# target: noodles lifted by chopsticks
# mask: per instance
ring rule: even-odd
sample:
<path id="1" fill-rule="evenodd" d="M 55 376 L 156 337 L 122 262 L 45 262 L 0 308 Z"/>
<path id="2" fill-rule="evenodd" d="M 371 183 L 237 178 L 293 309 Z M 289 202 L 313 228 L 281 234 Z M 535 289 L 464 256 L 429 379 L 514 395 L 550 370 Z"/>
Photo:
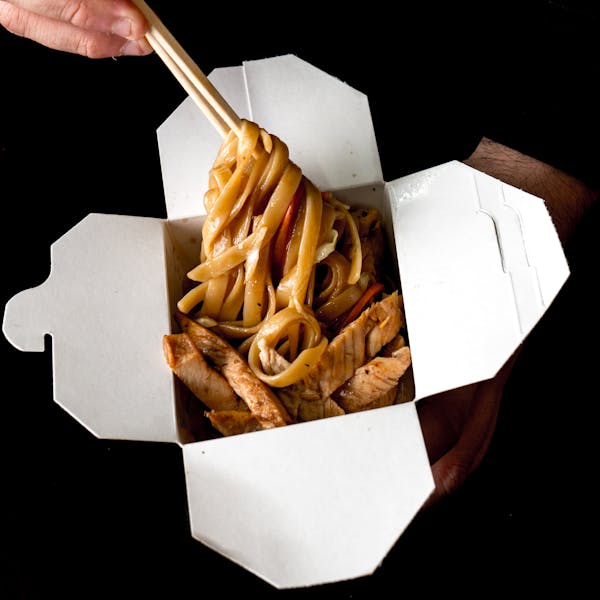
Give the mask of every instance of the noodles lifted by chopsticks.
<path id="1" fill-rule="evenodd" d="M 247 120 L 242 120 L 239 137 L 231 131 L 224 140 L 209 175 L 209 188 L 204 199 L 207 215 L 202 231 L 202 244 L 199 264 L 187 274 L 189 278 L 199 283 L 178 302 L 179 310 L 192 316 L 204 325 L 213 328 L 248 357 L 248 363 L 257 376 L 271 387 L 286 387 L 302 379 L 316 363 L 328 345 L 327 338 L 373 282 L 372 273 L 363 273 L 361 245 L 357 225 L 347 207 L 328 193 L 321 193 L 290 160 L 287 146 L 279 139 Z M 272 354 L 274 349 L 282 359 L 276 369 L 260 358 Z"/>

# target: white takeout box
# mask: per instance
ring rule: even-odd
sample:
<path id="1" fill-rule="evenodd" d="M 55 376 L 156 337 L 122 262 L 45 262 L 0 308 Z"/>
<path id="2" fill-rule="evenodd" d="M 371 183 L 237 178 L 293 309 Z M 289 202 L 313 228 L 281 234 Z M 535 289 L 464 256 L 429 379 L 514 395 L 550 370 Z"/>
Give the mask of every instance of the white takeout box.
<path id="1" fill-rule="evenodd" d="M 46 332 L 53 339 L 55 400 L 99 438 L 178 442 L 183 450 L 192 536 L 279 588 L 322 584 L 370 574 L 376 569 L 432 491 L 433 482 L 414 402 L 234 437 L 190 442 L 179 385 L 163 359 L 161 336 L 173 330 L 173 314 L 186 271 L 196 264 L 207 175 L 222 140 L 189 98 L 158 129 L 168 220 L 92 213 L 51 246 L 51 274 L 43 284 L 15 295 L 6 306 L 3 327 L 6 337 L 22 351 L 43 351 Z M 296 57 L 288 55 L 215 70 L 209 77 L 241 117 L 250 118 L 289 144 L 291 157 L 320 189 L 336 191 L 341 200 L 379 207 L 386 221 L 400 272 L 418 398 L 493 377 L 542 316 L 568 276 L 568 265 L 543 201 L 455 161 L 387 183 L 383 180 L 367 96 Z"/>

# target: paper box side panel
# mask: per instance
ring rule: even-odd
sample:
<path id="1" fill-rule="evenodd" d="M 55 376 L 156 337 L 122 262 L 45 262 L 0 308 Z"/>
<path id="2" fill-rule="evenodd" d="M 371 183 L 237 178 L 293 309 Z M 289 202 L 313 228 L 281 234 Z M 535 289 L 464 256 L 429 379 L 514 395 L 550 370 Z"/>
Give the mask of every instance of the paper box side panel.
<path id="1" fill-rule="evenodd" d="M 503 201 L 507 186 L 458 162 L 451 162 L 389 183 L 397 253 L 402 283 L 418 398 L 493 377 L 533 327 L 546 308 L 541 298 L 539 275 L 535 265 L 528 261 L 522 229 L 517 214 Z"/>
<path id="2" fill-rule="evenodd" d="M 434 488 L 415 404 L 411 403 L 260 432 L 186 445 L 183 449 L 192 529 L 194 537 L 279 588 L 306 586 L 349 579 L 373 573 Z"/>
<path id="3" fill-rule="evenodd" d="M 192 283 L 187 277 L 187 273 L 194 267 L 199 265 L 202 236 L 202 229 L 205 218 L 204 214 L 199 216 L 166 221 L 166 225 L 170 246 L 168 261 L 170 298 L 172 311 L 175 310 L 177 302 L 183 294 L 185 286 Z"/>
<path id="4" fill-rule="evenodd" d="M 49 278 L 42 285 L 18 294 L 7 304 L 4 321 L 4 332 L 20 348 L 39 350 L 43 348 L 43 336 L 48 333 L 52 338 L 55 401 L 98 437 L 117 439 L 133 439 L 157 441 L 178 441 L 172 395 L 172 376 L 161 355 L 161 336 L 170 327 L 165 281 L 164 221 L 155 219 L 93 214 L 87 217 L 51 246 L 52 269 Z"/>
<path id="5" fill-rule="evenodd" d="M 166 334 L 181 331 L 173 318 L 177 310 L 177 303 L 183 296 L 190 282 L 187 278 L 187 273 L 199 263 L 202 227 L 204 220 L 204 216 L 166 221 L 165 226 L 166 234 L 165 241 L 165 252 L 168 289 L 170 324 L 170 328 L 162 333 Z M 177 417 L 177 423 L 180 443 L 187 443 L 201 439 L 209 439 L 215 437 L 215 431 L 211 429 L 207 419 L 204 415 L 204 406 L 185 386 L 173 373 L 173 391 L 172 395 Z"/>

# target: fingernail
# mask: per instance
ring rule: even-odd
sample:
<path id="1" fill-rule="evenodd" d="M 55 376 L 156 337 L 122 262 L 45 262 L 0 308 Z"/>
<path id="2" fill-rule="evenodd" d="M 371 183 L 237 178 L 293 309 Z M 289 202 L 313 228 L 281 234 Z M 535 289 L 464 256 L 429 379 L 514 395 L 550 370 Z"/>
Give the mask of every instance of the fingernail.
<path id="1" fill-rule="evenodd" d="M 128 38 L 131 34 L 132 28 L 132 24 L 131 19 L 123 18 L 116 21 L 113 25 L 111 30 L 113 34 L 117 35 L 124 38 Z"/>
<path id="2" fill-rule="evenodd" d="M 132 56 L 140 56 L 148 54 L 152 52 L 152 48 L 145 39 L 142 39 L 137 41 L 129 41 L 124 44 L 121 48 L 120 53 L 123 56 L 127 55 Z"/>

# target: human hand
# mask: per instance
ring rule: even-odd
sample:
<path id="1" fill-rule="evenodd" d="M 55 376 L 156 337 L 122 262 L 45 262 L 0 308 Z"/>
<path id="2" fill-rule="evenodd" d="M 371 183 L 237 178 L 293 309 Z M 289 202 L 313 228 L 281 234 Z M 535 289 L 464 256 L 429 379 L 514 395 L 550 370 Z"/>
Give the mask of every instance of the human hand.
<path id="1" fill-rule="evenodd" d="M 516 359 L 516 353 L 504 366 L 494 378 L 422 399 L 418 404 L 417 408 L 436 488 L 425 505 L 430 506 L 456 491 L 480 464 L 488 449 L 494 433 L 505 384 Z"/>
<path id="2" fill-rule="evenodd" d="M 421 400 L 417 407 L 436 487 L 426 506 L 430 506 L 455 491 L 480 464 L 488 449 L 494 433 L 504 387 L 518 354 L 518 350 L 493 379 L 443 393 Z M 582 217 L 598 197 L 598 191 L 590 189 L 580 181 L 558 169 L 484 137 L 471 156 L 464 161 L 469 166 L 534 195 L 543 198 L 562 243 L 568 242 Z"/>
<path id="3" fill-rule="evenodd" d="M 28 38 L 50 48 L 83 55 L 92 58 L 101 58 L 128 55 L 148 55 L 152 50 L 144 37 L 148 26 L 146 21 L 140 12 L 130 0 L 83 0 L 79 1 L 63 0 L 0 0 L 0 24 L 14 34 Z"/>

